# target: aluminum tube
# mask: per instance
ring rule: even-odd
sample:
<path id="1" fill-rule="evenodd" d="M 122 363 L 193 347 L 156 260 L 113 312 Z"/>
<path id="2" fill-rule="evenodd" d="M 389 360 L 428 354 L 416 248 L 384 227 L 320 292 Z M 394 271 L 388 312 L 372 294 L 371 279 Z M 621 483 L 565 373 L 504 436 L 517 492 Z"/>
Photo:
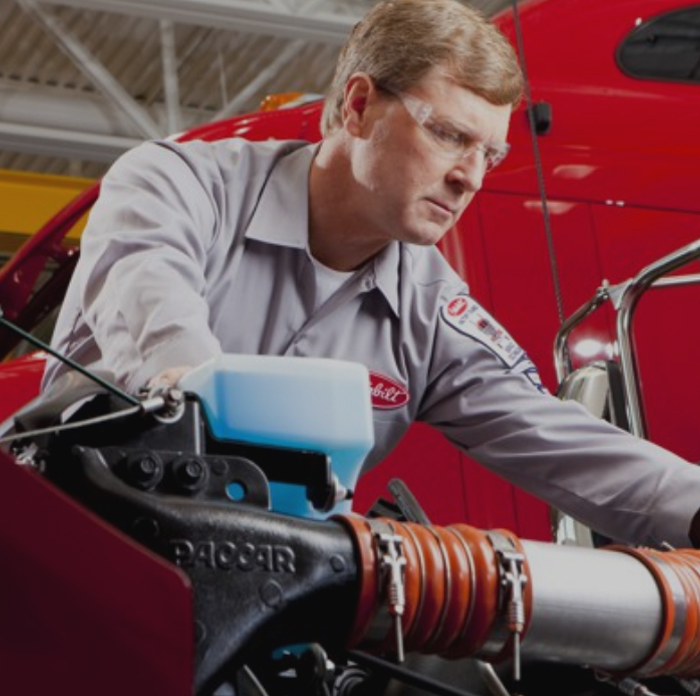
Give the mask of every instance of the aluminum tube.
<path id="1" fill-rule="evenodd" d="M 586 665 L 612 671 L 632 668 L 648 658 L 656 645 L 663 619 L 661 595 L 654 578 L 641 562 L 624 553 L 522 541 L 529 564 L 533 594 L 532 619 L 522 644 L 522 659 Z"/>

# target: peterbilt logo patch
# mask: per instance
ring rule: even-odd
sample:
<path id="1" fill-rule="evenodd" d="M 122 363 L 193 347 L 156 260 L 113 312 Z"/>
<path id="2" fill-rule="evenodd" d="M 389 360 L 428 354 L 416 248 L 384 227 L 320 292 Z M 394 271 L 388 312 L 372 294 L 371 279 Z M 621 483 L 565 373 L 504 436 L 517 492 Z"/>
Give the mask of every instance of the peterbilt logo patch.
<path id="1" fill-rule="evenodd" d="M 370 371 L 370 389 L 372 407 L 381 410 L 396 409 L 406 405 L 410 399 L 410 395 L 408 391 L 405 387 L 394 380 L 384 375 Z"/>
<path id="2" fill-rule="evenodd" d="M 467 310 L 468 304 L 466 298 L 462 297 L 457 297 L 450 301 L 447 306 L 446 310 L 449 316 L 453 317 L 457 317 L 461 315 Z"/>

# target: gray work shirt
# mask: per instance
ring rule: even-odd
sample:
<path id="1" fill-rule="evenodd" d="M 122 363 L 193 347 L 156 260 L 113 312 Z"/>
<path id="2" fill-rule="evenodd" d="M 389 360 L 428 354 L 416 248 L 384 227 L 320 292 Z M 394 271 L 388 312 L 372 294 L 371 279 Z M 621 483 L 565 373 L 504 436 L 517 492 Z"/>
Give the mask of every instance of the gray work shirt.
<path id="1" fill-rule="evenodd" d="M 541 390 L 534 366 L 498 323 L 472 300 L 464 283 L 435 248 L 392 243 L 353 276 L 316 309 L 314 267 L 308 251 L 308 178 L 315 147 L 299 142 L 252 143 L 236 139 L 214 143 L 147 142 L 121 158 L 107 175 L 83 237 L 80 259 L 56 329 L 54 347 L 81 363 L 113 371 L 121 385 L 134 392 L 160 370 L 177 365 L 196 365 L 222 352 L 339 358 L 364 363 L 371 372 L 376 444 L 365 464 L 365 470 L 380 461 L 393 448 L 414 419 L 432 424 L 472 457 L 505 478 L 608 535 L 647 544 L 687 546 L 690 521 L 700 505 L 700 469 L 651 444 L 632 437 L 591 416 L 576 403 L 563 403 Z M 65 369 L 51 360 L 44 380 L 47 386 Z"/>

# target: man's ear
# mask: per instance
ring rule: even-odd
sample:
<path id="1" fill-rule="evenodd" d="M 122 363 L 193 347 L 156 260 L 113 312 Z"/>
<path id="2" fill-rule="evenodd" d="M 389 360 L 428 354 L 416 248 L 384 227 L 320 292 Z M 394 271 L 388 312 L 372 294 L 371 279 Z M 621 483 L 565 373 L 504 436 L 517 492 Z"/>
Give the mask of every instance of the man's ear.
<path id="1" fill-rule="evenodd" d="M 343 111 L 343 124 L 346 130 L 353 135 L 360 135 L 367 121 L 366 113 L 368 104 L 376 92 L 371 78 L 364 73 L 356 73 L 351 76 L 346 84 L 344 92 Z"/>

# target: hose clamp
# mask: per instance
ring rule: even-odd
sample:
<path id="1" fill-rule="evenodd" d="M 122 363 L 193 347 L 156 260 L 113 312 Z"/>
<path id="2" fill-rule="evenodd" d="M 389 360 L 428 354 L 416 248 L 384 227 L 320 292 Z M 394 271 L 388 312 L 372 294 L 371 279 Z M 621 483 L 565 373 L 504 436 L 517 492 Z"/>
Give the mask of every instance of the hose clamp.
<path id="1" fill-rule="evenodd" d="M 386 638 L 393 623 L 395 634 L 397 661 L 402 663 L 404 659 L 404 653 L 402 619 L 406 608 L 405 576 L 406 558 L 403 551 L 404 538 L 394 532 L 393 526 L 383 520 L 371 519 L 367 521 L 371 529 L 379 562 L 380 574 L 378 579 L 381 584 L 380 589 L 380 595 L 384 601 L 370 628 L 369 635 L 370 639 L 382 641 Z"/>
<path id="2" fill-rule="evenodd" d="M 509 637 L 512 641 L 513 655 L 513 677 L 516 681 L 520 679 L 521 671 L 520 643 L 526 620 L 525 612 L 524 589 L 528 581 L 527 575 L 524 571 L 525 557 L 514 545 L 512 539 L 497 532 L 491 531 L 486 533 L 494 549 L 499 565 L 499 573 L 500 585 L 499 592 L 501 609 L 505 615 L 505 621 L 497 637 L 503 641 L 504 646 Z"/>

